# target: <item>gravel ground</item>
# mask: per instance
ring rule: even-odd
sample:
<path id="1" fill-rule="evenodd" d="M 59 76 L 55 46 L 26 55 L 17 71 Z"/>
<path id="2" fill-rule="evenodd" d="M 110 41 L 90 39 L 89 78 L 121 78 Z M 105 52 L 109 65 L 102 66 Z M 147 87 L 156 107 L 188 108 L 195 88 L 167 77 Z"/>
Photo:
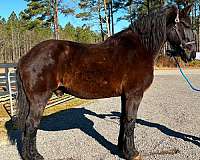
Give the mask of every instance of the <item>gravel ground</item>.
<path id="1" fill-rule="evenodd" d="M 199 160 L 200 158 L 200 105 L 200 93 L 192 91 L 178 73 L 177 71 L 156 71 L 156 75 L 153 84 L 145 94 L 139 109 L 135 135 L 136 146 L 143 156 L 144 160 Z M 122 160 L 116 146 L 119 127 L 120 103 L 120 97 L 114 98 L 97 100 L 92 104 L 56 113 L 47 117 L 44 117 L 39 131 L 37 135 L 37 141 L 38 149 L 45 158 L 47 160 Z M 20 159 L 18 153 L 16 145 L 0 145 L 0 160 L 16 160 Z M 193 82 L 195 84 L 200 86 L 200 70 L 193 70 L 189 76 Z M 17 141 L 17 137 L 16 134 L 11 134 L 11 138 Z"/>

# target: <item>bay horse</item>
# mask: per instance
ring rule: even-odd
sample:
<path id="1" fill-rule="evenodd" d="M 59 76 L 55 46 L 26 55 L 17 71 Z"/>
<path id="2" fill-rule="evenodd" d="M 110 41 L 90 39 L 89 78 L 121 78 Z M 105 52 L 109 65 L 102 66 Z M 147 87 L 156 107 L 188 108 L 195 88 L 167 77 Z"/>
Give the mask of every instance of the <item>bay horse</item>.
<path id="1" fill-rule="evenodd" d="M 36 143 L 36 137 L 37 131 L 43 112 L 48 100 L 52 95 L 52 93 L 61 87 L 62 91 L 80 98 L 89 99 L 94 99 L 121 96 L 121 107 L 120 128 L 118 140 L 118 147 L 123 153 L 124 158 L 128 160 L 137 160 L 142 159 L 134 144 L 134 132 L 136 117 L 139 105 L 142 99 L 144 91 L 150 86 L 153 80 L 154 62 L 160 49 L 167 40 L 181 57 L 185 61 L 191 60 L 191 56 L 186 54 L 186 49 L 192 56 L 196 49 L 194 36 L 191 27 L 191 21 L 189 16 L 192 6 L 188 6 L 180 11 L 174 6 L 166 6 L 157 11 L 155 11 L 146 16 L 137 20 L 126 29 L 110 37 L 103 42 L 95 44 L 85 44 L 62 40 L 49 40 L 39 43 L 34 47 L 24 56 L 19 61 L 17 67 L 17 87 L 18 93 L 17 97 L 18 115 L 18 125 L 22 132 L 22 151 L 21 155 L 24 160 L 41 160 L 45 158 L 37 152 Z"/>

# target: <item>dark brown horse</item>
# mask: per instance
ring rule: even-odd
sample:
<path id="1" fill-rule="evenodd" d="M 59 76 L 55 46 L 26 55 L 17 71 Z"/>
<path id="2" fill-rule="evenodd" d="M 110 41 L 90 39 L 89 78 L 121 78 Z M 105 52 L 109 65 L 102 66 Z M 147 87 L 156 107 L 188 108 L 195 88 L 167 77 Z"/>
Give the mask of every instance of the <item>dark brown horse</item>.
<path id="1" fill-rule="evenodd" d="M 83 44 L 69 41 L 59 40 L 50 40 L 42 42 L 34 47 L 24 56 L 19 61 L 17 71 L 17 78 L 18 92 L 17 103 L 19 111 L 18 118 L 19 125 L 22 131 L 22 157 L 26 160 L 40 160 L 44 158 L 36 150 L 36 137 L 37 129 L 45 107 L 49 98 L 56 89 L 62 88 L 62 91 L 81 98 L 90 99 L 112 97 L 117 96 L 121 96 L 121 107 L 120 130 L 118 140 L 118 146 L 123 152 L 124 157 L 128 160 L 136 160 L 141 159 L 139 153 L 136 149 L 134 143 L 134 131 L 137 112 L 138 108 L 143 96 L 144 91 L 150 86 L 153 80 L 154 62 L 160 49 L 164 43 L 168 40 L 175 50 L 181 53 L 182 60 L 187 61 L 192 57 L 185 54 L 186 48 L 191 53 L 195 51 L 194 37 L 191 28 L 191 22 L 189 16 L 191 5 L 180 11 L 174 6 L 168 6 L 156 12 L 152 12 L 151 14 L 136 21 L 128 28 L 112 36 L 102 43 L 94 44 Z"/>

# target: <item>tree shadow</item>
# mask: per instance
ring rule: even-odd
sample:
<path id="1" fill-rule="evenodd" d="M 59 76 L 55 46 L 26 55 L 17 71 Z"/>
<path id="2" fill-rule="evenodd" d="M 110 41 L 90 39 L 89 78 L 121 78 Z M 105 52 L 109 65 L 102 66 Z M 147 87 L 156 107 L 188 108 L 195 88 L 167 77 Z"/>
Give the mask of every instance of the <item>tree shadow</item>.
<path id="1" fill-rule="evenodd" d="M 122 158 L 123 157 L 122 152 L 118 149 L 117 145 L 114 144 L 107 140 L 104 136 L 97 132 L 95 128 L 94 127 L 94 122 L 87 118 L 86 115 L 94 116 L 103 119 L 107 116 L 108 116 L 112 119 L 118 118 L 118 114 L 116 116 L 114 112 L 110 114 L 95 114 L 97 113 L 91 111 L 84 108 L 71 108 L 73 109 L 69 109 L 57 112 L 47 116 L 44 116 L 41 121 L 39 129 L 41 130 L 48 131 L 57 131 L 75 129 L 79 129 L 85 133 L 86 134 L 93 138 L 100 144 L 110 151 L 112 155 L 117 155 Z M 20 134 L 19 130 L 14 130 L 11 126 L 11 121 L 7 121 L 6 124 L 7 132 L 9 139 L 12 144 L 17 144 L 17 148 L 19 152 L 20 154 L 21 152 L 21 141 L 20 137 L 21 133 Z"/>

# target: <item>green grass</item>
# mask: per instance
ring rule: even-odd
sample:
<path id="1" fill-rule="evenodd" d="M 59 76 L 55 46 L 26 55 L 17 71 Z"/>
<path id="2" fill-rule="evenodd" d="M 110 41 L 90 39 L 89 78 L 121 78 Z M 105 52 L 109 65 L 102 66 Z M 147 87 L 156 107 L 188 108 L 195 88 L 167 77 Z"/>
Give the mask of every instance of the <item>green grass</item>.
<path id="1" fill-rule="evenodd" d="M 54 113 L 64 110 L 78 106 L 84 104 L 89 104 L 93 102 L 92 100 L 87 100 L 75 98 L 76 99 L 73 99 L 63 104 L 54 106 L 46 109 L 45 110 L 43 115 L 46 116 L 47 116 Z"/>
<path id="2" fill-rule="evenodd" d="M 0 119 L 7 118 L 9 118 L 9 116 L 6 111 L 4 107 L 0 104 Z"/>
<path id="3" fill-rule="evenodd" d="M 200 67 L 200 61 L 199 60 L 195 60 L 189 63 L 190 68 L 191 67 L 198 68 Z"/>
<path id="4" fill-rule="evenodd" d="M 2 144 L 4 144 L 8 142 L 7 131 L 5 127 L 6 120 L 7 121 L 10 119 L 5 120 L 4 118 L 4 120 L 0 120 L 0 144 L 4 143 Z"/>

